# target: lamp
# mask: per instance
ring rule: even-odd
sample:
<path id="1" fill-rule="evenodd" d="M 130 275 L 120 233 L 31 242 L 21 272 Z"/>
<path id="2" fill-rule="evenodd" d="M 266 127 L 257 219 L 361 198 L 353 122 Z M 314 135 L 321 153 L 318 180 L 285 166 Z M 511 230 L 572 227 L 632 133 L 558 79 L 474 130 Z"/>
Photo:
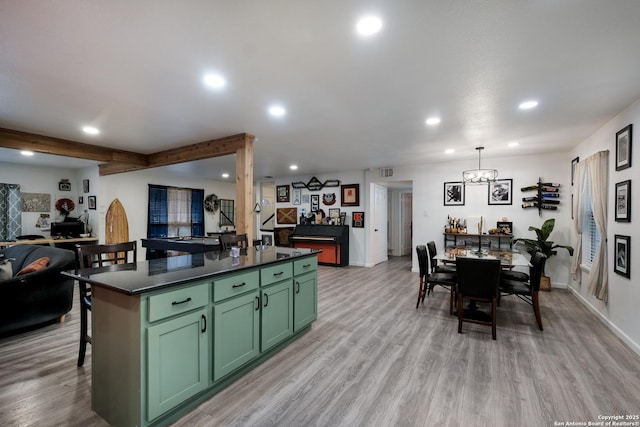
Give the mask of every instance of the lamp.
<path id="1" fill-rule="evenodd" d="M 464 184 L 487 184 L 496 181 L 498 173 L 497 169 L 485 169 L 481 168 L 481 152 L 485 147 L 476 147 L 476 150 L 478 150 L 478 169 L 467 170 L 463 171 L 463 180 Z"/>

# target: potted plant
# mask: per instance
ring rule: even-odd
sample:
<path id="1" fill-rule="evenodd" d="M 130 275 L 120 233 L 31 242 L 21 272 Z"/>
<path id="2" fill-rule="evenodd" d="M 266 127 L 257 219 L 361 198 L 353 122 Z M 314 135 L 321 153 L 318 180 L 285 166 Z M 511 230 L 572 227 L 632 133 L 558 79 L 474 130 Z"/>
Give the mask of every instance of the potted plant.
<path id="1" fill-rule="evenodd" d="M 538 228 L 531 226 L 527 229 L 530 231 L 535 231 L 538 239 L 514 238 L 514 243 L 520 242 L 525 245 L 527 251 L 531 254 L 537 251 L 539 251 L 546 255 L 548 260 L 552 256 L 557 254 L 557 248 L 563 248 L 567 250 L 572 257 L 574 251 L 573 247 L 566 245 L 554 244 L 554 242 L 548 240 L 549 237 L 555 226 L 555 218 L 545 220 L 541 228 Z M 550 290 L 550 279 L 543 270 L 543 276 L 541 282 L 541 289 L 546 290 Z"/>

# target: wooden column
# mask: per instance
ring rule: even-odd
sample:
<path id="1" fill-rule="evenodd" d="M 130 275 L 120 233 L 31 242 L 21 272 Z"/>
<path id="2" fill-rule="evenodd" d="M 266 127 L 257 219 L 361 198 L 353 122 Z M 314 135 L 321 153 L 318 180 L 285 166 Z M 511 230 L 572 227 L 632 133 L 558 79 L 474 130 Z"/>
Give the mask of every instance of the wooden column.
<path id="1" fill-rule="evenodd" d="M 245 134 L 244 143 L 236 151 L 236 209 L 237 214 L 236 229 L 237 234 L 247 233 L 249 245 L 251 245 L 254 238 L 253 231 L 253 211 L 254 201 L 253 168 L 253 142 L 255 137 L 249 134 Z"/>

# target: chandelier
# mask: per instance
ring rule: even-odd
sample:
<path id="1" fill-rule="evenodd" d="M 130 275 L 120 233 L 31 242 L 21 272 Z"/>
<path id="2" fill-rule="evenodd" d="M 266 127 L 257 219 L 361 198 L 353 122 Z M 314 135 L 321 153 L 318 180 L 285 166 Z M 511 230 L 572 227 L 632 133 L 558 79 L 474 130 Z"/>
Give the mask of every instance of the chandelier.
<path id="1" fill-rule="evenodd" d="M 495 169 L 485 169 L 481 168 L 481 152 L 485 147 L 476 147 L 476 150 L 478 150 L 478 169 L 467 170 L 463 171 L 463 184 L 485 184 L 493 182 L 497 179 L 498 171 Z"/>

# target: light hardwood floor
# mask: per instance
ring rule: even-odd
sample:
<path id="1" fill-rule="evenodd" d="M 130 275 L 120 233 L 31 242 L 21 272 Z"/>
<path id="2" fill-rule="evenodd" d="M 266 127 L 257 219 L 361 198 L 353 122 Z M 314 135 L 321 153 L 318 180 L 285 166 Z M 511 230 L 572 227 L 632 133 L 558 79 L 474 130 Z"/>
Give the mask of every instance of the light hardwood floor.
<path id="1" fill-rule="evenodd" d="M 557 290 L 540 295 L 544 332 L 538 331 L 531 307 L 513 297 L 504 297 L 499 311 L 497 341 L 492 341 L 489 327 L 465 323 L 462 334 L 457 334 L 457 320 L 448 314 L 448 291 L 440 288 L 415 310 L 418 276 L 410 271 L 409 258 L 396 258 L 372 268 L 344 267 L 319 267 L 319 317 L 310 332 L 174 424 L 178 426 L 553 426 L 555 422 L 598 421 L 598 415 L 640 415 L 640 358 L 614 335 L 569 292 Z M 90 345 L 84 368 L 76 368 L 79 328 L 77 303 L 65 322 L 11 337 L 0 338 L 0 426 L 103 426 L 107 424 L 90 409 Z"/>

